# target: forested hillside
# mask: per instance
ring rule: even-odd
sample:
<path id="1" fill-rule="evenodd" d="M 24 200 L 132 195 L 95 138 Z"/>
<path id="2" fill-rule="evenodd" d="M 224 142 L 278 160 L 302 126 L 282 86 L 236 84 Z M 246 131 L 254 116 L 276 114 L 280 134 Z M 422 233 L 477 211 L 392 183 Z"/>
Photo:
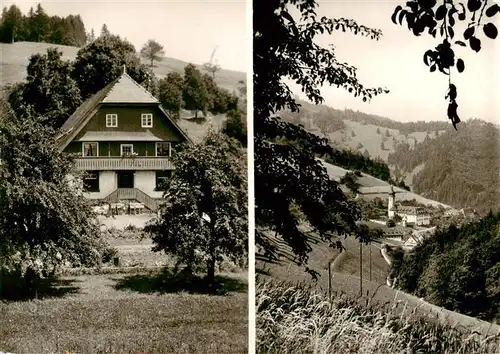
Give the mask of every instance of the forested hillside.
<path id="1" fill-rule="evenodd" d="M 463 122 L 457 132 L 451 126 L 448 121 L 429 122 L 423 121 L 403 123 L 386 118 L 347 109 L 341 110 L 322 105 L 317 106 L 301 101 L 302 108 L 299 112 L 281 112 L 281 116 L 287 121 L 304 125 L 307 130 L 321 136 L 328 138 L 333 146 L 342 149 L 349 149 L 356 157 L 349 160 L 350 168 L 359 163 L 364 163 L 357 155 L 369 157 L 377 163 L 384 162 L 388 165 L 393 179 L 402 182 L 411 187 L 414 192 L 426 197 L 458 208 L 471 207 L 484 214 L 491 209 L 500 211 L 500 183 L 498 171 L 500 170 L 499 132 L 498 127 L 477 119 Z M 384 180 L 388 180 L 375 172 L 362 170 Z M 385 167 L 378 171 L 386 175 Z"/>
<path id="2" fill-rule="evenodd" d="M 66 17 L 52 16 L 47 15 L 41 4 L 37 5 L 36 10 L 31 8 L 28 14 L 23 14 L 19 8 L 13 4 L 9 8 L 5 7 L 3 8 L 0 26 L 0 42 L 5 43 L 9 43 L 25 41 L 32 42 L 41 42 L 80 47 L 84 46 L 91 38 L 93 34 L 87 34 L 82 20 L 80 15 L 70 15 Z"/>
<path id="3" fill-rule="evenodd" d="M 412 187 L 415 192 L 431 199 L 437 200 L 458 207 L 465 207 L 470 206 L 481 212 L 486 213 L 489 209 L 500 210 L 500 149 L 499 145 L 500 133 L 498 126 L 477 119 L 464 122 L 458 131 L 448 131 L 436 139 L 427 139 L 412 148 L 409 144 L 402 143 L 397 146 L 395 152 L 389 155 L 388 160 L 389 164 L 398 166 L 403 172 L 410 173 L 419 165 L 424 167 L 413 178 Z"/>
<path id="4" fill-rule="evenodd" d="M 408 254 L 404 255 L 401 251 L 393 253 L 393 262 L 392 277 L 397 279 L 397 287 L 426 299 L 439 306 L 468 315 L 500 323 L 500 213 L 494 214 L 490 214 L 478 222 L 460 227 L 453 226 L 436 232 L 435 236 L 427 239 Z"/>

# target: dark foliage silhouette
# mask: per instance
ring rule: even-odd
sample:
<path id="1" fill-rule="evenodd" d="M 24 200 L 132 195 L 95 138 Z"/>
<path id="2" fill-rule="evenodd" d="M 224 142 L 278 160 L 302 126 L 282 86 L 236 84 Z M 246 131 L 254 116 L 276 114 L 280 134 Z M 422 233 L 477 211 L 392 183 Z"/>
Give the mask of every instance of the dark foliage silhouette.
<path id="1" fill-rule="evenodd" d="M 458 227 L 453 225 L 439 230 L 433 238 L 428 238 L 408 254 L 398 255 L 397 262 L 393 265 L 392 272 L 397 279 L 397 286 L 403 290 L 411 292 L 420 297 L 424 297 L 433 303 L 454 311 L 488 320 L 500 319 L 500 213 L 490 213 L 480 221 Z"/>
<path id="2" fill-rule="evenodd" d="M 35 42 L 43 42 L 55 44 L 81 47 L 85 45 L 88 39 L 83 22 L 80 15 L 70 15 L 66 17 L 52 16 L 47 15 L 41 4 L 38 4 L 35 11 L 32 7 L 26 16 L 24 15 L 18 7 L 13 4 L 9 8 L 5 7 L 2 12 L 0 28 L 0 42 L 7 43 L 11 43 L 24 41 Z"/>
<path id="3" fill-rule="evenodd" d="M 280 1 L 254 1 L 253 29 L 254 33 L 254 133 L 256 242 L 265 254 L 272 257 L 276 251 L 266 239 L 264 230 L 272 230 L 292 248 L 298 264 L 306 264 L 311 247 L 305 234 L 299 227 L 299 219 L 292 209 L 292 204 L 299 208 L 308 222 L 319 235 L 333 246 L 339 246 L 336 235 L 356 233 L 359 210 L 342 192 L 336 182 L 329 179 L 326 169 L 315 157 L 334 152 L 328 141 L 308 132 L 302 127 L 281 120 L 276 114 L 286 108 L 295 113 L 300 107 L 284 78 L 290 78 L 299 85 L 310 101 L 318 104 L 322 102 L 320 86 L 326 83 L 343 88 L 365 101 L 388 91 L 381 88 L 366 88 L 357 81 L 356 68 L 337 60 L 333 49 L 318 46 L 314 41 L 315 34 L 347 31 L 377 40 L 381 35 L 381 31 L 371 29 L 344 18 L 337 19 L 317 18 L 315 10 L 318 5 L 316 1 Z M 298 21 L 287 11 L 294 6 L 300 13 Z"/>
<path id="4" fill-rule="evenodd" d="M 498 35 L 498 30 L 492 22 L 494 18 L 500 11 L 500 6 L 489 0 L 469 0 L 465 3 L 457 0 L 416 0 L 406 2 L 405 8 L 398 4 L 391 18 L 394 24 L 403 25 L 404 20 L 408 28 L 415 36 L 419 36 L 427 30 L 427 33 L 435 38 L 438 34 L 443 39 L 434 49 L 430 49 L 425 52 L 423 58 L 425 65 L 429 66 L 432 73 L 437 70 L 448 76 L 448 92 L 445 98 L 449 100 L 447 114 L 455 129 L 460 120 L 458 115 L 457 90 L 451 79 L 452 73 L 451 69 L 455 66 L 459 74 L 465 70 L 465 64 L 463 59 L 457 57 L 454 50 L 457 46 L 468 47 L 478 53 L 481 49 L 481 41 L 482 33 L 489 39 L 496 39 Z M 467 27 L 462 35 L 463 40 L 459 40 L 455 35 L 455 26 L 461 22 L 467 23 Z"/>

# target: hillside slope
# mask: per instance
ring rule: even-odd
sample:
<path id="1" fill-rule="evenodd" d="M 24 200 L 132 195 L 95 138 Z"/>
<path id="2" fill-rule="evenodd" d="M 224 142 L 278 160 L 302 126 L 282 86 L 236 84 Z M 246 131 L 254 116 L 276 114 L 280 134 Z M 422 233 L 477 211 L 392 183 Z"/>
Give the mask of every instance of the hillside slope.
<path id="1" fill-rule="evenodd" d="M 318 281 L 313 281 L 310 275 L 304 271 L 304 267 L 300 267 L 293 263 L 293 257 L 291 253 L 291 249 L 280 241 L 276 240 L 281 248 L 281 258 L 277 261 L 272 261 L 266 258 L 262 254 L 256 253 L 256 270 L 258 281 L 273 278 L 281 281 L 310 284 L 326 294 L 329 286 L 328 273 L 328 263 L 338 257 L 344 258 L 336 265 L 332 265 L 332 273 L 331 283 L 333 294 L 345 294 L 356 299 L 359 295 L 359 243 L 351 238 L 341 239 L 346 249 L 343 253 L 331 248 L 326 242 L 317 241 L 313 244 L 308 265 L 320 274 Z M 470 330 L 477 330 L 481 333 L 490 335 L 499 331 L 500 326 L 433 305 L 405 292 L 396 290 L 386 285 L 385 278 L 389 271 L 388 267 L 375 244 L 371 246 L 363 246 L 363 292 L 374 304 L 397 304 L 400 312 L 413 310 L 420 316 L 438 320 L 439 322 L 454 326 L 460 325 Z M 372 248 L 371 256 L 372 264 L 372 281 L 369 281 L 369 259 L 368 247 Z"/>
<path id="2" fill-rule="evenodd" d="M 45 43 L 25 42 L 18 42 L 12 44 L 0 43 L 0 88 L 13 83 L 24 81 L 26 77 L 26 71 L 31 55 L 38 53 L 45 53 L 48 48 L 56 48 L 63 53 L 63 60 L 75 60 L 79 48 L 75 47 Z M 194 114 L 184 110 L 178 123 L 182 127 L 194 141 L 200 141 L 205 134 L 210 130 L 220 130 L 227 117 L 224 115 L 213 116 L 209 114 L 205 120 L 199 120 L 195 121 L 190 119 Z M 217 85 L 237 94 L 239 93 L 238 88 L 241 86 L 240 81 L 246 82 L 246 74 L 244 73 L 223 69 L 216 74 L 215 79 Z M 173 71 L 183 74 L 184 68 L 188 63 L 177 59 L 164 57 L 162 61 L 155 63 L 154 71 L 157 77 L 161 78 Z M 205 72 L 200 65 L 197 65 L 202 72 Z M 148 64 L 145 60 L 143 63 Z"/>
<path id="3" fill-rule="evenodd" d="M 364 173 L 360 173 L 363 175 L 356 180 L 360 184 L 359 193 L 364 194 L 363 198 L 368 199 L 379 198 L 386 199 L 390 190 L 390 185 L 389 183 Z M 440 206 L 447 209 L 452 207 L 452 206 L 424 197 L 416 193 L 411 192 L 398 187 L 393 187 L 395 192 L 397 193 L 396 201 L 411 200 L 415 199 L 418 203 L 435 207 Z M 331 179 L 338 181 L 348 172 L 354 172 L 341 167 L 333 165 L 321 160 L 326 168 Z"/>
<path id="4" fill-rule="evenodd" d="M 389 163 L 399 166 L 402 171 L 407 173 L 421 166 L 420 171 L 414 175 L 412 182 L 413 189 L 424 196 L 455 205 L 461 208 L 470 206 L 483 213 L 487 213 L 491 209 L 500 211 L 500 130 L 498 126 L 479 120 L 470 120 L 462 124 L 457 132 L 448 132 L 442 135 L 437 139 L 429 139 L 412 147 L 407 144 L 400 144 L 394 153 L 389 156 Z"/>
<path id="5" fill-rule="evenodd" d="M 341 110 L 322 105 L 314 105 L 300 100 L 302 106 L 299 112 L 293 113 L 286 111 L 280 113 L 283 119 L 292 123 L 304 125 L 305 129 L 320 136 L 328 138 L 332 145 L 340 149 L 349 149 L 373 158 L 381 158 L 389 167 L 392 176 L 397 180 L 401 179 L 418 194 L 459 208 L 472 207 L 482 213 L 491 209 L 500 211 L 500 130 L 498 126 L 476 119 L 464 121 L 458 126 L 458 132 L 454 130 L 447 120 L 432 122 L 425 121 L 402 123 L 386 118 L 347 109 Z"/>
<path id="6" fill-rule="evenodd" d="M 26 69 L 31 55 L 39 53 L 45 53 L 48 48 L 56 48 L 63 53 L 63 59 L 68 60 L 74 60 L 79 49 L 75 47 L 44 43 L 26 42 L 17 42 L 12 44 L 0 43 L 0 86 L 23 81 L 26 76 Z M 239 81 L 246 81 L 246 73 L 222 69 L 216 74 L 215 79 L 218 85 L 231 91 L 237 90 Z M 164 57 L 162 61 L 155 63 L 154 72 L 160 78 L 173 71 L 183 73 L 184 67 L 190 63 L 177 59 Z M 204 72 L 200 65 L 196 66 Z M 148 64 L 146 60 L 142 62 Z"/>
<path id="7" fill-rule="evenodd" d="M 437 137 L 453 128 L 449 125 L 447 121 L 431 122 L 422 121 L 405 123 L 399 122 L 386 118 L 347 109 L 342 110 L 322 105 L 316 105 L 303 101 L 299 101 L 301 105 L 300 111 L 295 113 L 285 111 L 280 114 L 287 121 L 298 124 L 302 124 L 307 130 L 320 136 L 328 138 L 332 144 L 342 148 L 350 149 L 367 154 L 373 158 L 379 157 L 387 162 L 389 154 L 394 152 L 397 145 L 403 142 L 407 143 L 411 146 L 424 141 L 427 137 L 432 139 Z"/>

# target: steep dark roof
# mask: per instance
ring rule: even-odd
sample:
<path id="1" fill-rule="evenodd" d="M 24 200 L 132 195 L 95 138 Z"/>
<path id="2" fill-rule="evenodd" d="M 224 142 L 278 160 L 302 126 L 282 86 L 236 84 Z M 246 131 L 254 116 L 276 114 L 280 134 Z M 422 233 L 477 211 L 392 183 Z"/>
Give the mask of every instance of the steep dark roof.
<path id="1" fill-rule="evenodd" d="M 102 103 L 158 103 L 158 100 L 145 89 L 134 80 L 124 71 L 124 72 L 103 100 Z"/>
<path id="2" fill-rule="evenodd" d="M 180 127 L 172 120 L 154 97 L 137 83 L 124 71 L 123 74 L 98 92 L 89 98 L 77 108 L 73 114 L 65 121 L 61 128 L 61 133 L 57 138 L 61 150 L 63 150 L 75 137 L 79 132 L 97 112 L 101 103 L 149 103 L 156 104 L 167 118 L 171 124 L 175 127 L 188 142 L 192 143 L 192 141 Z M 124 102 L 118 102 L 117 98 L 123 98 Z M 137 95 L 137 100 L 133 100 L 133 95 Z"/>
<path id="3" fill-rule="evenodd" d="M 78 128 L 82 128 L 88 120 L 90 120 L 98 110 L 99 105 L 117 81 L 115 80 L 109 84 L 98 92 L 90 97 L 80 105 L 70 117 L 64 123 L 61 128 L 61 134 L 57 137 L 61 150 L 76 136 L 79 130 Z"/>
<path id="4" fill-rule="evenodd" d="M 79 124 L 84 117 L 85 117 L 96 108 L 102 101 L 106 96 L 113 86 L 116 80 L 111 83 L 95 94 L 90 97 L 80 105 L 70 117 L 64 123 L 61 128 L 62 131 L 69 131 Z"/>

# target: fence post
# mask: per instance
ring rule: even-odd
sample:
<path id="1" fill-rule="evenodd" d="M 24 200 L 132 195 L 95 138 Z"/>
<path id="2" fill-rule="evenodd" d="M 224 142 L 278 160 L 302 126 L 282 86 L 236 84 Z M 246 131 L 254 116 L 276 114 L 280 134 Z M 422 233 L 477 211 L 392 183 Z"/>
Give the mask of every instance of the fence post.
<path id="1" fill-rule="evenodd" d="M 359 251 L 360 255 L 360 296 L 364 295 L 363 294 L 362 286 L 363 288 L 362 279 L 362 247 L 362 243 L 360 240 L 360 247 Z"/>
<path id="2" fill-rule="evenodd" d="M 328 290 L 329 300 L 331 303 L 331 265 L 332 261 L 329 261 L 328 266 Z"/>

